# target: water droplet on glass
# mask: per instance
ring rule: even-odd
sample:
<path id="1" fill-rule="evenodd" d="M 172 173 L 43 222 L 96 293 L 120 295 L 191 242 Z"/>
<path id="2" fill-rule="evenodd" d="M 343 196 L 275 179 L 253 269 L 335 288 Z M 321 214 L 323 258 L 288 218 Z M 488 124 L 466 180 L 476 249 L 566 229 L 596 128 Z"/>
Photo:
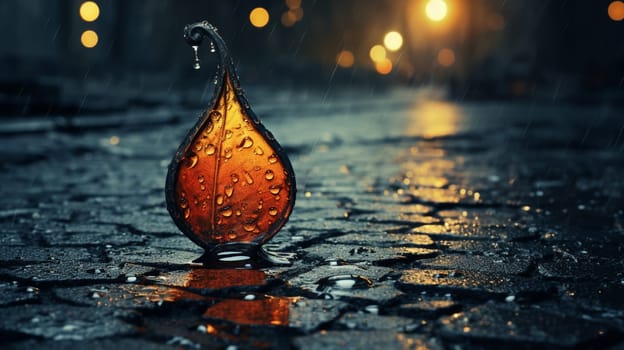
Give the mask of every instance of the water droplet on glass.
<path id="1" fill-rule="evenodd" d="M 220 111 L 212 110 L 209 114 L 210 119 L 216 122 L 217 120 L 218 122 L 221 118 L 221 113 L 219 112 Z"/>
<path id="2" fill-rule="evenodd" d="M 126 279 L 127 282 L 132 283 L 137 281 L 137 277 L 133 276 L 128 276 Z"/>
<path id="3" fill-rule="evenodd" d="M 226 206 L 220 210 L 221 215 L 225 216 L 223 217 L 228 217 L 232 216 L 233 212 L 231 206 Z"/>
<path id="4" fill-rule="evenodd" d="M 233 132 L 230 130 L 226 130 L 225 135 L 226 139 L 230 139 L 232 136 Z"/>
<path id="5" fill-rule="evenodd" d="M 241 141 L 238 146 L 238 148 L 245 149 L 252 147 L 253 143 L 253 139 L 251 137 L 247 136 L 245 136 Z"/>
<path id="6" fill-rule="evenodd" d="M 205 180 L 203 175 L 199 175 L 198 178 L 198 182 L 200 183 L 204 183 Z"/>
<path id="7" fill-rule="evenodd" d="M 232 149 L 230 147 L 226 147 L 228 148 L 225 148 L 223 152 L 225 153 L 223 155 L 225 159 L 230 159 L 232 156 Z"/>
<path id="8" fill-rule="evenodd" d="M 274 172 L 271 170 L 267 170 L 265 173 L 265 179 L 269 181 L 273 180 L 274 178 Z"/>
<path id="9" fill-rule="evenodd" d="M 277 162 L 277 156 L 274 154 L 273 154 L 268 157 L 268 162 L 271 164 L 273 164 Z"/>
<path id="10" fill-rule="evenodd" d="M 210 45 L 210 51 L 211 53 L 215 53 L 216 51 L 214 43 L 211 40 Z"/>
<path id="11" fill-rule="evenodd" d="M 244 174 L 245 180 L 247 183 L 248 184 L 253 184 L 254 181 L 252 177 L 249 172 L 245 171 Z"/>
<path id="12" fill-rule="evenodd" d="M 200 188 L 203 192 L 204 190 L 205 192 L 206 186 L 202 184 L 201 186 L 200 184 Z"/>
<path id="13" fill-rule="evenodd" d="M 238 217 L 240 217 L 242 214 L 241 210 L 236 210 L 235 215 Z"/>
<path id="14" fill-rule="evenodd" d="M 275 195 L 279 194 L 281 190 L 281 186 L 279 185 L 273 185 L 269 186 L 269 192 Z"/>
<path id="15" fill-rule="evenodd" d="M 205 148 L 205 152 L 207 155 L 211 155 L 215 154 L 216 150 L 216 147 L 212 144 L 208 144 Z"/>
<path id="16" fill-rule="evenodd" d="M 254 153 L 257 155 L 263 155 L 264 153 L 264 152 L 261 147 L 257 147 L 254 149 Z"/>
<path id="17" fill-rule="evenodd" d="M 185 208 L 184 211 L 184 218 L 187 219 L 190 217 L 190 210 L 189 208 Z"/>
<path id="18" fill-rule="evenodd" d="M 250 221 L 243 223 L 243 229 L 248 232 L 251 232 L 255 230 L 257 226 L 255 220 L 254 221 Z"/>
<path id="19" fill-rule="evenodd" d="M 224 190 L 227 197 L 231 197 L 233 193 L 233 186 L 231 184 L 227 184 L 229 185 L 224 186 Z"/>
<path id="20" fill-rule="evenodd" d="M 233 173 L 232 175 L 231 173 L 231 178 L 233 183 L 237 183 L 239 180 L 239 179 L 238 175 Z"/>
<path id="21" fill-rule="evenodd" d="M 217 205 L 222 205 L 224 201 L 224 200 L 223 196 L 219 194 L 215 197 Z"/>
<path id="22" fill-rule="evenodd" d="M 194 144 L 194 148 L 196 152 L 197 152 L 201 151 L 202 147 L 202 143 L 199 141 L 198 141 Z"/>
<path id="23" fill-rule="evenodd" d="M 232 240 L 232 239 L 236 239 L 237 235 L 235 232 L 231 231 L 228 234 L 228 238 Z"/>
<path id="24" fill-rule="evenodd" d="M 186 164 L 187 168 L 191 168 L 195 167 L 198 162 L 199 158 L 195 153 L 191 154 L 186 158 Z"/>
<path id="25" fill-rule="evenodd" d="M 181 204 L 179 204 L 182 209 L 184 209 L 188 207 L 188 203 L 185 198 L 181 198 L 180 203 Z"/>
<path id="26" fill-rule="evenodd" d="M 278 210 L 274 207 L 270 207 L 272 208 L 269 208 L 268 214 L 272 216 L 276 216 L 278 214 Z"/>
<path id="27" fill-rule="evenodd" d="M 258 203 L 258 210 L 261 210 L 263 207 L 264 202 L 261 198 Z"/>

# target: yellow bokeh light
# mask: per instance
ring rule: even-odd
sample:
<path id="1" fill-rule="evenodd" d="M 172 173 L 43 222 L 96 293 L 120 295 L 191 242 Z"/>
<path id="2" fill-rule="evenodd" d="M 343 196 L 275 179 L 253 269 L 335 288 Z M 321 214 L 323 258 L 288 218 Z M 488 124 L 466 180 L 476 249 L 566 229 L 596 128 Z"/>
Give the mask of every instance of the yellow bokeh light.
<path id="1" fill-rule="evenodd" d="M 375 45 L 370 49 L 369 54 L 370 58 L 375 62 L 379 62 L 385 59 L 386 57 L 386 52 L 385 48 L 381 45 Z"/>
<path id="2" fill-rule="evenodd" d="M 624 2 L 622 1 L 616 0 L 618 1 L 613 1 L 609 4 L 608 9 L 608 14 L 610 18 L 614 21 L 620 21 L 624 20 Z"/>
<path id="3" fill-rule="evenodd" d="M 403 43 L 403 39 L 401 34 L 395 31 L 390 31 L 385 35 L 384 40 L 384 45 L 388 50 L 392 51 L 396 51 L 400 49 L 402 47 Z"/>
<path id="4" fill-rule="evenodd" d="M 352 52 L 347 50 L 342 50 L 338 55 L 336 59 L 337 65 L 344 68 L 348 68 L 353 66 L 354 62 L 354 56 Z"/>
<path id="5" fill-rule="evenodd" d="M 80 5 L 79 12 L 81 19 L 87 22 L 92 22 L 96 20 L 99 16 L 100 12 L 99 6 L 93 1 L 85 1 Z"/>
<path id="6" fill-rule="evenodd" d="M 391 61 L 389 59 L 385 58 L 375 63 L 375 67 L 376 71 L 380 74 L 385 75 L 389 74 L 392 70 L 393 66 Z"/>
<path id="7" fill-rule="evenodd" d="M 257 28 L 261 28 L 267 25 L 269 21 L 269 15 L 268 11 L 264 8 L 260 7 L 256 7 L 258 8 L 255 8 L 250 12 L 249 19 L 252 25 Z"/>
<path id="8" fill-rule="evenodd" d="M 440 65 L 445 67 L 449 67 L 453 65 L 455 62 L 455 54 L 453 50 L 446 48 L 439 51 L 437 56 L 437 60 Z"/>
<path id="9" fill-rule="evenodd" d="M 441 21 L 446 17 L 448 10 L 447 3 L 443 0 L 429 0 L 425 7 L 425 11 L 428 18 L 433 21 Z"/>
<path id="10" fill-rule="evenodd" d="M 99 39 L 97 34 L 95 31 L 91 30 L 87 30 L 82 33 L 82 34 L 80 39 L 83 46 L 87 48 L 91 48 L 95 47 L 98 43 Z"/>

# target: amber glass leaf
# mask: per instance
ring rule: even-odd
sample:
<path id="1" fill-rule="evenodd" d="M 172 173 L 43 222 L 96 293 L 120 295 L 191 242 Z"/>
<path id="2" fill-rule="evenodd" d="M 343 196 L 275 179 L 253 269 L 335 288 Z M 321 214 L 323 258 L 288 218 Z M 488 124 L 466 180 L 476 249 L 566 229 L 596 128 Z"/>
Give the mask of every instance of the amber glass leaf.
<path id="1" fill-rule="evenodd" d="M 225 243 L 247 243 L 262 244 L 273 236 L 285 223 L 293 208 L 295 192 L 294 175 L 290 163 L 279 145 L 254 115 L 237 85 L 237 81 L 232 82 L 231 73 L 226 70 L 221 87 L 211 109 L 206 111 L 197 127 L 191 131 L 171 167 L 168 181 L 169 191 L 173 192 L 167 196 L 169 209 L 178 227 L 195 242 L 206 248 Z"/>

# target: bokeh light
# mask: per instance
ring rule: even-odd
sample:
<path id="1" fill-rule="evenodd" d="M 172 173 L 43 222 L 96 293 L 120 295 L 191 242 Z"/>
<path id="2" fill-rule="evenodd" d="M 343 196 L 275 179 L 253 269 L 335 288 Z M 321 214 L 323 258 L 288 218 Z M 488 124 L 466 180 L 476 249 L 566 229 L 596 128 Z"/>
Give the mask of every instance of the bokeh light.
<path id="1" fill-rule="evenodd" d="M 88 22 L 92 22 L 96 20 L 99 16 L 100 12 L 99 6 L 93 1 L 84 1 L 80 6 L 79 10 L 79 14 L 82 20 Z"/>
<path id="2" fill-rule="evenodd" d="M 396 51 L 400 49 L 402 47 L 403 43 L 403 38 L 401 34 L 395 31 L 390 31 L 385 35 L 384 40 L 384 45 L 388 50 L 392 51 Z"/>
<path id="3" fill-rule="evenodd" d="M 390 73 L 391 72 L 393 67 L 392 63 L 389 59 L 385 58 L 375 63 L 375 68 L 378 73 L 382 75 L 386 75 Z"/>
<path id="4" fill-rule="evenodd" d="M 264 8 L 260 7 L 256 7 L 258 8 L 255 8 L 250 12 L 249 19 L 252 25 L 257 28 L 261 28 L 267 25 L 270 17 L 268 11 Z"/>
<path id="5" fill-rule="evenodd" d="M 609 4 L 608 9 L 608 14 L 610 18 L 614 21 L 620 21 L 624 20 L 624 2 L 622 1 L 616 0 L 618 1 L 613 1 Z"/>
<path id="6" fill-rule="evenodd" d="M 96 32 L 92 30 L 87 30 L 82 33 L 81 38 L 81 43 L 84 47 L 88 48 L 92 48 L 96 46 L 97 45 L 99 40 L 98 36 Z"/>
<path id="7" fill-rule="evenodd" d="M 286 27 L 292 27 L 297 22 L 295 13 L 292 11 L 287 11 L 282 14 L 281 19 L 281 23 Z"/>
<path id="8" fill-rule="evenodd" d="M 354 56 L 352 52 L 348 50 L 342 50 L 337 56 L 336 61 L 337 65 L 343 68 L 349 68 L 353 66 L 354 62 Z"/>
<path id="9" fill-rule="evenodd" d="M 301 7 L 301 0 L 285 0 L 285 2 L 288 8 L 291 9 L 296 9 Z"/>
<path id="10" fill-rule="evenodd" d="M 446 2 L 443 0 L 429 0 L 425 7 L 425 11 L 428 18 L 433 21 L 441 21 L 446 17 L 448 9 Z"/>
<path id="11" fill-rule="evenodd" d="M 455 62 L 455 54 L 453 50 L 446 48 L 439 50 L 437 57 L 437 60 L 440 65 L 444 67 L 448 67 L 452 66 Z"/>
<path id="12" fill-rule="evenodd" d="M 386 52 L 385 48 L 381 45 L 375 45 L 369 50 L 369 55 L 373 62 L 379 62 L 385 59 L 386 57 Z"/>

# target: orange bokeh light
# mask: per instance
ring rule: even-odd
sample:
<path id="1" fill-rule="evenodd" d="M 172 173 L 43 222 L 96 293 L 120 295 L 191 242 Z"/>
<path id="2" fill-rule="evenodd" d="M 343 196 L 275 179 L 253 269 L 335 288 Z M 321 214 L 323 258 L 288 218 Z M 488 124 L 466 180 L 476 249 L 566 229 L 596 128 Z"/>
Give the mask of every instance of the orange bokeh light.
<path id="1" fill-rule="evenodd" d="M 624 2 L 622 1 L 616 0 L 618 1 L 613 1 L 609 4 L 608 9 L 608 14 L 610 18 L 614 21 L 620 21 L 624 20 Z"/>
<path id="2" fill-rule="evenodd" d="M 378 73 L 382 75 L 386 75 L 390 73 L 391 72 L 393 67 L 392 63 L 389 59 L 385 58 L 375 63 L 375 68 Z"/>
<path id="3" fill-rule="evenodd" d="M 267 25 L 270 17 L 268 11 L 264 8 L 260 7 L 256 7 L 258 8 L 255 8 L 250 12 L 249 19 L 251 23 L 254 27 L 261 28 Z"/>
<path id="4" fill-rule="evenodd" d="M 349 68 L 353 66 L 354 62 L 354 56 L 352 52 L 348 50 L 343 50 L 337 55 L 336 62 L 338 66 L 345 68 Z"/>
<path id="5" fill-rule="evenodd" d="M 446 48 L 439 51 L 437 56 L 437 60 L 440 65 L 445 67 L 449 67 L 453 65 L 455 63 L 456 57 L 455 59 L 455 54 L 453 50 Z"/>

